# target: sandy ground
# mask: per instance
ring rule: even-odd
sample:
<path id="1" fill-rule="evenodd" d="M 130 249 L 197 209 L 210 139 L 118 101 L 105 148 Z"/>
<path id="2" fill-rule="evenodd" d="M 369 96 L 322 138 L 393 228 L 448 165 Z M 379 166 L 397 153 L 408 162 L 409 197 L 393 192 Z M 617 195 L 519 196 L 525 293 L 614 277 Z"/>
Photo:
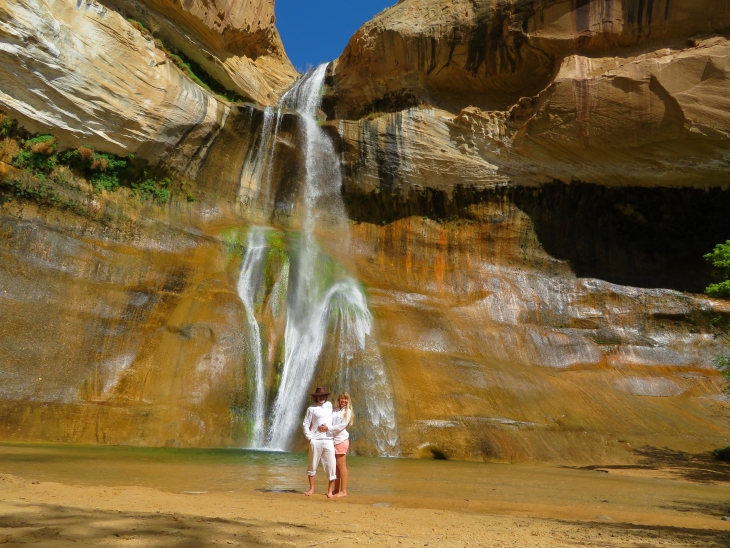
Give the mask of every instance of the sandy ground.
<path id="1" fill-rule="evenodd" d="M 730 545 L 730 521 L 695 514 L 677 517 L 676 512 L 614 513 L 610 516 L 599 515 L 600 507 L 564 507 L 537 504 L 481 503 L 471 506 L 469 500 L 450 510 L 455 502 L 444 500 L 444 508 L 418 508 L 419 500 L 392 500 L 386 503 L 356 496 L 330 501 L 320 493 L 308 499 L 300 494 L 264 493 L 254 492 L 186 494 L 171 493 L 143 487 L 95 487 L 31 481 L 8 475 L 0 475 L 0 545 L 36 544 L 40 546 L 138 546 L 171 547 L 228 546 L 336 546 L 343 548 L 358 546 L 440 546 L 540 547 L 611 546 L 652 547 L 694 546 L 726 548 Z"/>

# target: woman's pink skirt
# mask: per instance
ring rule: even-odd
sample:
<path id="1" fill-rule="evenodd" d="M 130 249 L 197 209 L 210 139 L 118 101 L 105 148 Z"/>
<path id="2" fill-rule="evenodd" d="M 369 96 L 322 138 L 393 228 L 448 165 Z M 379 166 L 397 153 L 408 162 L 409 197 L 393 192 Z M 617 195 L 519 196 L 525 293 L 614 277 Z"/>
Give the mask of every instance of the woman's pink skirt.
<path id="1" fill-rule="evenodd" d="M 335 453 L 335 455 L 344 455 L 347 453 L 349 446 L 349 439 L 348 439 L 343 442 L 339 444 L 334 445 Z"/>

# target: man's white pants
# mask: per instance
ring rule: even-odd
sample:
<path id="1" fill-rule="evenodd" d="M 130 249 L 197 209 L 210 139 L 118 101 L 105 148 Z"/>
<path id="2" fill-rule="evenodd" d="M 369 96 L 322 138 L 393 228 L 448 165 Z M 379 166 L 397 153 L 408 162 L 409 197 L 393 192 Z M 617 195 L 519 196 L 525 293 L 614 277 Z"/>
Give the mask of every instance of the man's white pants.
<path id="1" fill-rule="evenodd" d="M 309 462 L 307 472 L 307 476 L 315 476 L 320 459 L 321 459 L 325 474 L 328 476 L 329 481 L 336 480 L 336 463 L 333 439 L 327 439 L 311 440 L 309 450 Z"/>

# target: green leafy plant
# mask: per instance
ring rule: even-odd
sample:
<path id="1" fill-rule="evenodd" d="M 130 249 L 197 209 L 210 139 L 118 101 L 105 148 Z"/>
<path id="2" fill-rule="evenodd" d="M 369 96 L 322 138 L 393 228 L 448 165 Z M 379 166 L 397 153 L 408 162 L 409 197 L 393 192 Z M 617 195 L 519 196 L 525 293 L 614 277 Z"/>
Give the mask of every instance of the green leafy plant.
<path id="1" fill-rule="evenodd" d="M 32 173 L 37 176 L 45 175 L 55 168 L 58 160 L 56 153 L 57 147 L 57 143 L 55 137 L 51 135 L 41 135 L 26 140 L 21 151 L 17 154 L 13 160 L 13 166 Z"/>
<path id="2" fill-rule="evenodd" d="M 712 252 L 703 256 L 714 267 L 716 274 L 721 280 L 717 283 L 711 284 L 705 289 L 705 293 L 711 297 L 720 298 L 730 298 L 730 240 L 723 243 L 716 245 Z M 720 354 L 715 357 L 715 365 L 727 381 L 725 392 L 730 394 L 730 352 L 725 352 Z M 730 342 L 730 326 L 725 318 L 718 316 L 711 321 L 710 324 L 716 335 L 723 338 L 726 342 Z"/>
<path id="3" fill-rule="evenodd" d="M 704 255 L 704 259 L 710 263 L 714 267 L 716 274 L 721 280 L 717 283 L 711 284 L 705 289 L 705 293 L 709 296 L 716 298 L 730 298 L 730 239 L 724 243 L 716 245 L 712 252 Z"/>
<path id="4" fill-rule="evenodd" d="M 93 187 L 98 191 L 114 191 L 120 187 L 131 166 L 128 158 L 121 158 L 113 154 L 97 152 L 89 145 L 82 145 L 76 149 L 67 151 L 61 154 L 60 158 L 62 163 L 79 168 L 86 172 Z"/>
<path id="5" fill-rule="evenodd" d="M 14 120 L 2 113 L 0 113 L 0 136 L 5 137 L 9 136 L 13 131 L 16 124 Z"/>
<path id="6" fill-rule="evenodd" d="M 62 199 L 60 195 L 52 188 L 45 183 L 35 186 L 13 179 L 5 181 L 2 184 L 11 188 L 15 196 L 41 203 L 56 205 L 66 209 L 70 209 L 79 214 L 84 214 L 84 209 L 80 204 L 73 200 L 69 199 Z"/>
<path id="7" fill-rule="evenodd" d="M 229 254 L 243 256 L 245 252 L 246 244 L 246 234 L 237 228 L 233 228 L 223 231 L 223 240 Z"/>
<path id="8" fill-rule="evenodd" d="M 135 195 L 140 195 L 146 199 L 153 198 L 161 205 L 167 203 L 170 197 L 170 193 L 169 186 L 171 182 L 169 178 L 158 180 L 148 178 L 142 181 L 137 181 L 130 183 Z"/>

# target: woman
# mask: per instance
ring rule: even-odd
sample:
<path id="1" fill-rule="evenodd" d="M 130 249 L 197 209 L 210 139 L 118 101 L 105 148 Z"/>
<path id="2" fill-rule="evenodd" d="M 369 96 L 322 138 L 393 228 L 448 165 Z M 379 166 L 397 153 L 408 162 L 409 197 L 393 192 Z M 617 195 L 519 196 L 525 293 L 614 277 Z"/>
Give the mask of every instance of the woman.
<path id="1" fill-rule="evenodd" d="M 337 406 L 332 413 L 332 423 L 329 433 L 333 436 L 336 464 L 336 474 L 335 487 L 333 493 L 338 497 L 347 497 L 347 491 L 348 471 L 346 465 L 346 456 L 349 446 L 349 434 L 346 428 L 354 423 L 354 415 L 350 395 L 346 392 L 342 392 L 337 399 Z"/>

